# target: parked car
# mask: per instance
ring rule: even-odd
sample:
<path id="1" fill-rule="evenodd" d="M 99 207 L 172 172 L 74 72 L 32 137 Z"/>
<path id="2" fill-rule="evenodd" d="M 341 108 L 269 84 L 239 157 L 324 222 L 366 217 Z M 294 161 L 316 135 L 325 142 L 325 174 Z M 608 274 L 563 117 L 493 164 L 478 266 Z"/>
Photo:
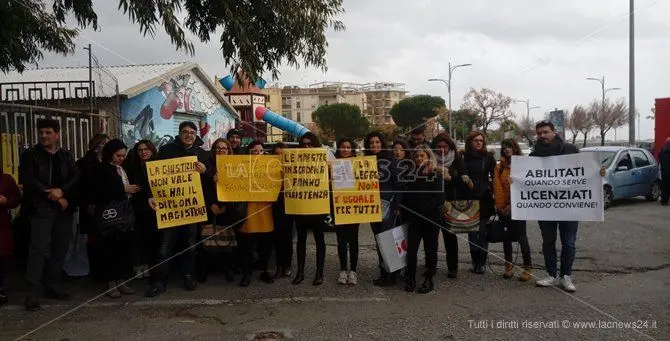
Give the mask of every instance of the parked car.
<path id="1" fill-rule="evenodd" d="M 596 153 L 600 160 L 601 164 L 606 170 L 606 174 L 604 186 L 604 207 L 608 208 L 613 204 L 615 200 L 643 196 L 649 201 L 657 201 L 660 196 L 661 189 L 660 172 L 659 164 L 648 149 L 611 146 L 604 147 L 590 147 L 581 149 L 581 152 L 589 153 Z"/>

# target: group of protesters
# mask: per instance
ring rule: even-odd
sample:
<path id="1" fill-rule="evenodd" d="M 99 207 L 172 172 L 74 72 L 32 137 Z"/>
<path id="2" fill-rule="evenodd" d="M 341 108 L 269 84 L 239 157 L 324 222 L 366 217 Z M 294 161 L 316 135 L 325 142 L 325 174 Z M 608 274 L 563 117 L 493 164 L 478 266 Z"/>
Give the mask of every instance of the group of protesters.
<path id="1" fill-rule="evenodd" d="M 326 215 L 286 215 L 282 193 L 275 202 L 220 202 L 217 197 L 217 155 L 269 154 L 280 155 L 287 145 L 279 142 L 266 152 L 262 141 L 253 141 L 242 148 L 243 131 L 234 129 L 212 143 L 211 151 L 204 151 L 195 123 L 181 122 L 177 139 L 157 150 L 150 140 L 142 140 L 131 146 L 100 133 L 92 138 L 86 155 L 75 163 L 67 150 L 59 148 L 60 128 L 56 120 L 38 120 L 39 144 L 22 154 L 19 173 L 22 194 L 11 176 L 3 174 L 0 183 L 0 224 L 9 227 L 11 220 L 8 210 L 21 205 L 21 213 L 29 220 L 30 232 L 26 277 L 29 288 L 24 304 L 28 311 L 41 309 L 38 297 L 60 300 L 70 299 L 59 281 L 72 237 L 73 215 L 78 212 L 79 233 L 88 235 L 88 255 L 91 277 L 106 284 L 106 295 L 112 298 L 135 294 L 129 279 L 149 278 L 149 287 L 144 296 L 153 297 L 165 293 L 170 273 L 179 271 L 185 290 L 194 291 L 199 283 L 207 281 L 209 269 L 221 270 L 229 282 L 241 273 L 240 286 L 250 286 L 254 269 L 260 270 L 259 280 L 272 284 L 277 278 L 292 277 L 295 286 L 304 281 L 308 232 L 312 231 L 316 247 L 316 267 L 312 284 L 318 286 L 324 282 Z M 448 133 L 440 133 L 429 143 L 420 129 L 415 129 L 408 140 L 387 141 L 381 132 L 372 132 L 363 139 L 363 154 L 377 158 L 381 201 L 389 208 L 392 218 L 369 224 L 376 236 L 402 223 L 409 225 L 407 237 L 407 265 L 403 273 L 386 271 L 380 248 L 377 244 L 379 277 L 372 282 L 376 286 L 391 286 L 404 279 L 407 292 L 428 293 L 434 289 L 440 232 L 445 246 L 448 279 L 458 276 L 458 233 L 467 231 L 473 274 L 484 274 L 487 265 L 489 220 L 495 214 L 508 228 L 504 242 L 505 278 L 514 277 L 513 240 L 520 243 L 523 263 L 518 279 L 523 282 L 531 280 L 532 263 L 525 222 L 511 219 L 510 176 L 512 157 L 523 153 L 514 139 L 503 140 L 500 162 L 487 150 L 486 135 L 475 130 L 466 136 L 464 150 L 459 150 Z M 157 229 L 156 204 L 149 184 L 146 162 L 196 155 L 208 216 L 207 223 Z M 567 291 L 575 291 L 571 276 L 578 222 L 540 221 L 547 277 L 536 281 L 537 286 L 560 286 Z M 357 285 L 359 224 L 336 225 L 340 272 L 336 283 L 344 285 Z M 102 235 L 96 228 L 105 204 L 121 201 L 131 205 L 135 220 L 130 229 Z M 559 137 L 550 121 L 542 121 L 536 125 L 537 143 L 531 155 L 541 157 L 575 153 L 579 150 Z M 203 239 L 219 237 L 205 226 L 225 226 L 236 246 L 223 252 L 201 246 Z M 335 158 L 355 157 L 359 148 L 353 139 L 341 138 L 336 145 Z M 422 240 L 425 253 L 424 281 L 417 287 L 416 278 L 418 249 Z M 322 148 L 318 135 L 308 132 L 299 137 L 299 148 Z M 0 257 L 11 252 L 11 236 L 3 226 L 0 231 Z M 4 271 L 0 266 L 0 303 L 8 301 L 3 287 Z M 293 225 L 297 234 L 296 253 L 297 267 L 293 273 Z M 557 235 L 562 243 L 560 269 L 556 249 Z M 448 216 L 455 209 L 467 218 Z M 275 265 L 270 264 L 274 252 Z"/>

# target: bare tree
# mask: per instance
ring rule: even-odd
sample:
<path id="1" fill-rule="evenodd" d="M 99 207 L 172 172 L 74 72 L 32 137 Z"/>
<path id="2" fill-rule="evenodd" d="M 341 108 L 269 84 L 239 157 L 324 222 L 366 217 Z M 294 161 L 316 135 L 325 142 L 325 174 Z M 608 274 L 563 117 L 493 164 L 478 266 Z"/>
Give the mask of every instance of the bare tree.
<path id="1" fill-rule="evenodd" d="M 598 101 L 594 101 L 590 104 L 589 111 L 589 115 L 593 122 L 594 127 L 598 129 L 601 137 L 601 146 L 605 146 L 605 136 L 612 128 L 624 126 L 627 124 L 628 116 L 628 107 L 624 99 L 621 99 L 616 102 L 612 102 L 607 100 L 603 103 Z"/>
<path id="2" fill-rule="evenodd" d="M 470 110 L 477 113 L 477 124 L 481 128 L 483 133 L 486 133 L 490 125 L 496 122 L 501 123 L 506 119 L 512 119 L 514 115 L 508 110 L 513 98 L 504 95 L 491 89 L 484 88 L 480 90 L 476 90 L 472 88 L 465 96 L 461 108 Z"/>
<path id="3" fill-rule="evenodd" d="M 584 134 L 584 146 L 585 146 L 588 133 L 593 127 L 592 121 L 589 116 L 587 109 L 580 105 L 576 105 L 573 109 L 569 119 L 570 125 L 570 130 L 573 134 L 573 144 L 577 143 L 576 142 L 576 138 L 580 133 Z"/>
<path id="4" fill-rule="evenodd" d="M 517 124 L 519 128 L 519 135 L 527 141 L 529 146 L 533 147 L 535 140 L 534 141 L 535 131 L 535 124 L 531 118 L 527 116 L 523 116 L 518 122 Z"/>
<path id="5" fill-rule="evenodd" d="M 571 112 L 566 112 L 565 117 L 564 123 L 564 127 L 566 131 L 570 131 L 572 134 L 572 144 L 575 144 L 576 140 L 577 137 L 579 133 L 579 129 L 578 128 L 573 120 L 573 113 Z"/>

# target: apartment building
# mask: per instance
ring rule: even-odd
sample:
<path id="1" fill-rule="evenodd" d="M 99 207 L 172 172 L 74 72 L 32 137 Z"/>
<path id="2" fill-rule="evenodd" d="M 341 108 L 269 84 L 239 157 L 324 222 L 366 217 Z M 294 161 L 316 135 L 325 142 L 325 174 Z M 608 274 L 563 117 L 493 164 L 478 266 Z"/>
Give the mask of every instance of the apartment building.
<path id="1" fill-rule="evenodd" d="M 390 108 L 397 102 L 406 97 L 406 93 L 403 83 L 374 83 L 362 84 L 339 82 L 320 82 L 304 88 L 293 86 L 285 86 L 281 88 L 281 113 L 286 117 L 304 124 L 309 128 L 313 125 L 312 114 L 319 106 L 338 103 L 346 103 L 357 105 L 361 110 L 362 114 L 374 124 L 394 124 L 389 114 Z"/>

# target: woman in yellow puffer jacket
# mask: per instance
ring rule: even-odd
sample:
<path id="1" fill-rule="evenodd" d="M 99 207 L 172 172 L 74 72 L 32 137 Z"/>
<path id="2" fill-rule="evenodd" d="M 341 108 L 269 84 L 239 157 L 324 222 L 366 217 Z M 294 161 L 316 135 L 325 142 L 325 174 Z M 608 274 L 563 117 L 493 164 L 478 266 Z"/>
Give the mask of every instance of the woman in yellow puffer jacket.
<path id="1" fill-rule="evenodd" d="M 518 279 L 523 282 L 530 280 L 532 264 L 530 250 L 526 230 L 526 221 L 512 220 L 511 217 L 510 175 L 512 158 L 513 155 L 523 155 L 517 142 L 513 139 L 507 139 L 502 141 L 501 146 L 501 160 L 496 166 L 494 171 L 493 188 L 496 208 L 502 221 L 508 226 L 508 233 L 505 234 L 505 239 L 503 243 L 504 255 L 506 262 L 505 271 L 503 275 L 504 279 L 513 277 L 513 254 L 511 236 L 518 235 L 522 254 L 524 271 Z"/>

